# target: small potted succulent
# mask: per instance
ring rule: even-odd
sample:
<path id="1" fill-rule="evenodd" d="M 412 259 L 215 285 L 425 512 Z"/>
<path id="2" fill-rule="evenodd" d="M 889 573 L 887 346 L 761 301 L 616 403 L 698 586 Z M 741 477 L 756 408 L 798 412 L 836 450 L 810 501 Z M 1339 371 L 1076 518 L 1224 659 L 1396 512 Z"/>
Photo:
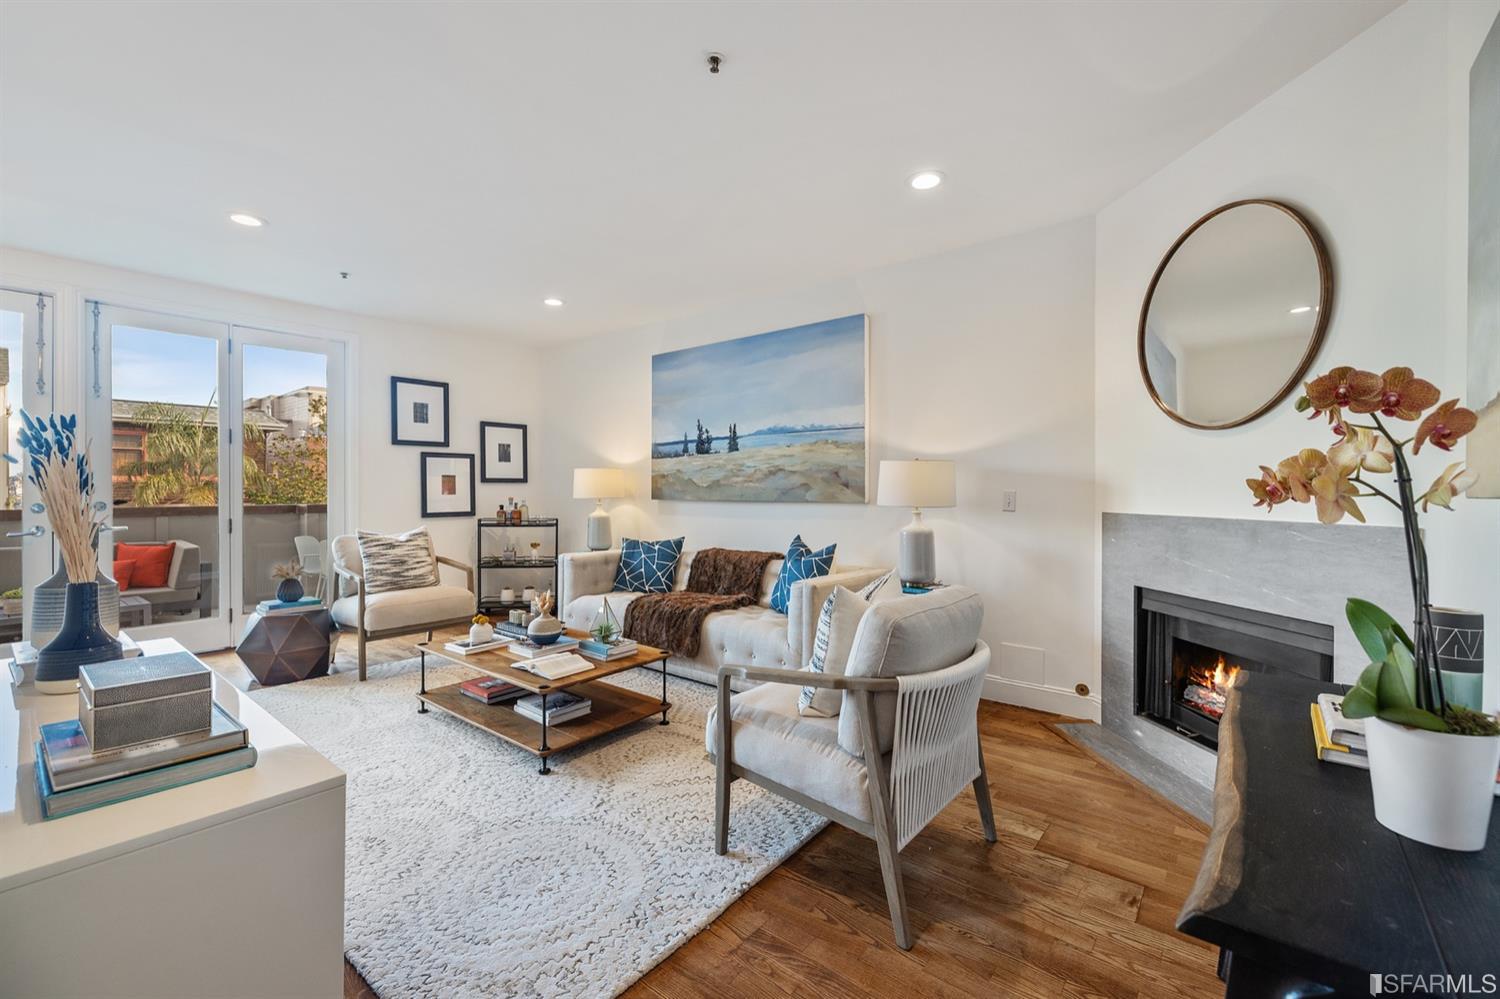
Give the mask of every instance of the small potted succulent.
<path id="1" fill-rule="evenodd" d="M 22 610 L 22 602 L 23 594 L 21 588 L 15 587 L 0 594 L 0 612 L 12 617 L 21 615 Z"/>
<path id="2" fill-rule="evenodd" d="M 491 619 L 482 612 L 471 617 L 471 626 L 469 632 L 469 645 L 474 646 L 482 645 L 492 641 L 494 637 L 494 631 Z"/>
<path id="3" fill-rule="evenodd" d="M 305 591 L 301 580 L 302 568 L 300 563 L 295 560 L 288 563 L 280 563 L 273 566 L 272 578 L 278 581 L 276 589 L 276 599 L 284 603 L 294 603 L 302 599 Z"/>
<path id="4" fill-rule="evenodd" d="M 1246 482 L 1259 505 L 1271 510 L 1284 502 L 1315 503 L 1320 521 L 1334 524 L 1347 515 L 1364 522 L 1358 500 L 1371 498 L 1390 503 L 1401 512 L 1416 617 L 1410 634 L 1389 613 L 1363 600 L 1350 599 L 1345 610 L 1352 630 L 1372 661 L 1343 700 L 1344 715 L 1364 720 L 1376 817 L 1383 825 L 1408 838 L 1447 849 L 1474 851 L 1484 848 L 1500 756 L 1500 722 L 1471 705 L 1457 704 L 1445 689 L 1433 624 L 1427 557 L 1417 515 L 1435 506 L 1451 510 L 1451 503 L 1478 480 L 1461 462 L 1449 464 L 1420 496 L 1414 493 L 1408 455 L 1417 456 L 1425 445 L 1447 452 L 1477 425 L 1477 416 L 1453 399 L 1441 402 L 1439 389 L 1402 366 L 1378 374 L 1343 365 L 1307 383 L 1297 410 L 1326 416 L 1336 441 L 1325 450 L 1306 448 Z M 1396 421 L 1420 421 L 1414 432 L 1393 430 Z M 1370 476 L 1393 474 L 1396 484 L 1384 488 Z"/>

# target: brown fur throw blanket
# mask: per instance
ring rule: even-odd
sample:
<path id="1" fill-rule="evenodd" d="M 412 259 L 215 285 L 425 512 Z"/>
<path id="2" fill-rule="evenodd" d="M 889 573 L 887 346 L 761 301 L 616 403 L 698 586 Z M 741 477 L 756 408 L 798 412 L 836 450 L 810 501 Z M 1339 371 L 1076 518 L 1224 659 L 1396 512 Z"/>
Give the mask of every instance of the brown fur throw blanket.
<path id="1" fill-rule="evenodd" d="M 635 599 L 627 606 L 622 631 L 625 636 L 644 644 L 664 649 L 675 655 L 693 659 L 699 651 L 703 621 L 712 613 L 748 606 L 757 602 L 764 572 L 771 561 L 783 557 L 780 553 L 710 548 L 699 551 L 692 559 L 686 591 L 646 594 Z"/>

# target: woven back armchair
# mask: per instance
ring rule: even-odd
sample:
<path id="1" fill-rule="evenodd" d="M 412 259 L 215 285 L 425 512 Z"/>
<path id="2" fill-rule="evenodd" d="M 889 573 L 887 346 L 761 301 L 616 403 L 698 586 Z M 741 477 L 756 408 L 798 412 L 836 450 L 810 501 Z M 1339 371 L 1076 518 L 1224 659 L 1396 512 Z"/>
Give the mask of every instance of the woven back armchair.
<path id="1" fill-rule="evenodd" d="M 731 783 L 741 777 L 875 840 L 897 944 L 905 950 L 913 946 L 898 853 L 944 808 L 968 786 L 975 791 L 984 839 L 993 844 L 996 834 L 977 725 L 977 709 L 990 658 L 989 647 L 977 639 L 983 609 L 977 594 L 963 587 L 948 587 L 930 594 L 887 601 L 872 606 L 859 623 L 845 676 L 818 674 L 797 670 L 725 666 L 718 670 L 718 700 L 708 719 L 705 740 L 716 766 L 716 853 L 728 852 Z M 837 718 L 805 717 L 796 706 L 803 686 L 843 691 L 842 707 Z M 730 682 L 737 678 L 762 685 L 733 695 Z"/>

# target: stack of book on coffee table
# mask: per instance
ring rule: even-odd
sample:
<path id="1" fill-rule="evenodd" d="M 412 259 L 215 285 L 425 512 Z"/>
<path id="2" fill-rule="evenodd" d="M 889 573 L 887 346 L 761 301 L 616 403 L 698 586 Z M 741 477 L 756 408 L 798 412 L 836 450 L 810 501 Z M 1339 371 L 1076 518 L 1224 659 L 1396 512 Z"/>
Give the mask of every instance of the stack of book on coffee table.
<path id="1" fill-rule="evenodd" d="M 79 718 L 41 725 L 35 749 L 35 774 L 44 818 L 51 819 L 252 767 L 257 757 L 246 727 L 212 701 L 210 672 L 195 657 L 183 652 L 85 666 L 80 669 Z"/>
<path id="2" fill-rule="evenodd" d="M 553 725 L 576 719 L 589 714 L 592 708 L 592 701 L 587 697 L 563 691 L 547 695 L 546 703 L 546 724 Z M 514 708 L 517 713 L 539 723 L 543 721 L 542 696 L 533 694 L 522 698 L 516 702 Z"/>

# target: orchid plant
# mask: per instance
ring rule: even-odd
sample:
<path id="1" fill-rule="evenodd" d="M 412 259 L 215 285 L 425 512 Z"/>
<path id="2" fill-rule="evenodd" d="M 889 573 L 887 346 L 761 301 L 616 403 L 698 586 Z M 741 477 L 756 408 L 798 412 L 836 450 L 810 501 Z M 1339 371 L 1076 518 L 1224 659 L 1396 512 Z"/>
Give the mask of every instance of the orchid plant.
<path id="1" fill-rule="evenodd" d="M 1451 511 L 1453 500 L 1474 485 L 1478 476 L 1461 461 L 1449 464 L 1420 496 L 1414 493 L 1407 448 L 1414 457 L 1426 446 L 1447 452 L 1477 425 L 1477 415 L 1454 399 L 1442 402 L 1439 389 L 1406 367 L 1394 367 L 1379 375 L 1343 365 L 1305 384 L 1306 394 L 1297 401 L 1298 412 L 1311 411 L 1310 420 L 1325 416 L 1336 439 L 1326 450 L 1306 448 L 1246 482 L 1259 505 L 1270 511 L 1284 502 L 1314 503 L 1321 522 L 1335 524 L 1347 516 L 1366 521 L 1358 501 L 1375 498 L 1389 503 L 1401 512 L 1416 611 L 1415 642 L 1391 616 L 1364 601 L 1349 600 L 1350 623 L 1373 661 L 1344 700 L 1344 713 L 1351 718 L 1378 716 L 1390 721 L 1437 731 L 1494 735 L 1495 721 L 1445 700 L 1431 616 L 1427 559 L 1417 517 L 1435 505 Z M 1421 421 L 1410 437 L 1394 431 L 1387 421 Z M 1395 474 L 1395 486 L 1382 488 L 1371 476 Z"/>

